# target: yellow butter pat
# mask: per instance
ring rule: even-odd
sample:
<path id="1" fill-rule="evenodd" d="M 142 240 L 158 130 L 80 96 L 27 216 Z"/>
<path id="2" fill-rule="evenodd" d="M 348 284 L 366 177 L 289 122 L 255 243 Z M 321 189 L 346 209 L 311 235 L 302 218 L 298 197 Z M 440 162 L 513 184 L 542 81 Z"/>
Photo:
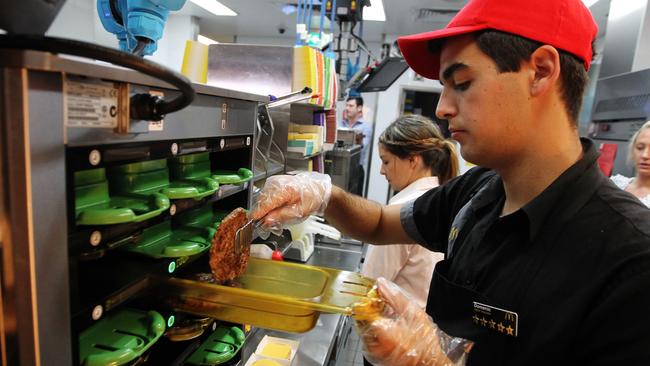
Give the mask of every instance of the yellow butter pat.
<path id="1" fill-rule="evenodd" d="M 289 359 L 291 354 L 291 347 L 285 344 L 273 343 L 268 343 L 263 349 L 261 353 L 263 356 L 281 359 Z"/>
<path id="2" fill-rule="evenodd" d="M 253 363 L 253 366 L 281 366 L 281 364 L 277 362 L 272 360 L 262 359 L 263 360 L 258 360 Z"/>

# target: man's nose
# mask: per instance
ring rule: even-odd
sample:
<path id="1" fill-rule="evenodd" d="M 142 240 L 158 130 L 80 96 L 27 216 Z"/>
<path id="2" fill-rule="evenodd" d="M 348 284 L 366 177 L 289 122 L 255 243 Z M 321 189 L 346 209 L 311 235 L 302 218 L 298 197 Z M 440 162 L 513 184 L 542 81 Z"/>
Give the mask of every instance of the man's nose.
<path id="1" fill-rule="evenodd" d="M 438 102 L 436 110 L 436 114 L 437 118 L 442 119 L 448 120 L 456 116 L 458 112 L 455 103 L 451 97 L 450 97 L 448 92 L 446 92 L 444 87 Z"/>

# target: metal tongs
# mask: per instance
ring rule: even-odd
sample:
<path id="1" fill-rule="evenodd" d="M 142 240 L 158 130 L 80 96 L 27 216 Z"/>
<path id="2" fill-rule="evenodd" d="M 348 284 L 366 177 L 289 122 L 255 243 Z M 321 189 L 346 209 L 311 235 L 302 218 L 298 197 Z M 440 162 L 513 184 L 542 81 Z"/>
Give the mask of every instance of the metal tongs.
<path id="1" fill-rule="evenodd" d="M 260 226 L 263 219 L 259 220 L 253 220 L 251 219 L 243 226 L 236 231 L 235 238 L 234 249 L 236 254 L 238 255 L 242 252 L 242 248 L 247 245 L 249 245 L 252 243 L 255 229 L 256 229 Z"/>

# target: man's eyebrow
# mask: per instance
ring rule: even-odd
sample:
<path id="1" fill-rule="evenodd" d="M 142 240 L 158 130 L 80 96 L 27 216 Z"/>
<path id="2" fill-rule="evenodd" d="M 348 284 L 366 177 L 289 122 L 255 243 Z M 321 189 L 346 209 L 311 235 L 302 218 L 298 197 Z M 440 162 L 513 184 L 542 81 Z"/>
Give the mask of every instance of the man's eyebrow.
<path id="1" fill-rule="evenodd" d="M 467 65 L 461 62 L 456 62 L 447 67 L 443 72 L 440 81 L 446 81 L 450 79 L 457 70 L 468 67 Z"/>

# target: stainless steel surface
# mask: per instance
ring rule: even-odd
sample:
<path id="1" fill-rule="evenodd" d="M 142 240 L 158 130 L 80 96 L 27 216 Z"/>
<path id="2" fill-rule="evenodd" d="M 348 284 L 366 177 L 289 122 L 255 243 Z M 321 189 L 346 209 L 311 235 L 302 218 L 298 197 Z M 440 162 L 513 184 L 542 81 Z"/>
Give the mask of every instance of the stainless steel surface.
<path id="1" fill-rule="evenodd" d="M 293 339 L 299 341 L 300 345 L 293 366 L 320 366 L 327 365 L 331 357 L 336 344 L 342 344 L 336 339 L 342 335 L 345 321 L 345 317 L 338 314 L 321 314 L 315 328 L 308 332 L 299 334 L 279 332 L 256 328 L 254 336 L 249 339 L 242 349 L 242 360 L 238 366 L 243 366 L 248 359 L 255 351 L 264 335 Z M 317 242 L 314 253 L 306 264 L 318 266 L 331 267 L 344 270 L 354 271 L 358 269 L 361 256 L 362 247 L 358 245 L 341 243 L 321 244 Z"/>
<path id="2" fill-rule="evenodd" d="M 359 192 L 359 179 L 360 169 L 361 145 L 351 145 L 353 146 L 336 147 L 332 150 L 326 152 L 325 159 L 325 172 L 331 176 L 333 184 L 348 192 Z"/>
<path id="3" fill-rule="evenodd" d="M 67 240 L 65 166 L 63 138 L 62 104 L 50 98 L 61 85 L 61 75 L 52 73 L 29 73 L 25 70 L 0 68 L 2 84 L 0 91 L 3 112 L 0 116 L 3 156 L 3 183 L 5 198 L 0 218 L 3 235 L 2 258 L 2 301 L 5 349 L 8 365 L 68 365 L 72 363 L 71 351 L 70 315 Z"/>
<path id="4" fill-rule="evenodd" d="M 216 136 L 237 136 L 254 134 L 254 121 L 256 117 L 256 102 L 209 95 L 199 93 L 192 104 L 192 108 L 186 108 L 180 111 L 167 115 L 163 122 L 163 130 L 148 133 L 148 121 L 131 121 L 131 127 L 135 132 L 124 134 L 117 134 L 112 129 L 75 127 L 67 129 L 67 142 L 69 146 L 102 145 L 112 143 L 139 142 L 167 140 L 169 141 Z M 225 127 L 221 123 L 222 111 L 221 107 L 225 103 L 228 107 Z M 130 89 L 138 91 L 149 90 L 150 88 L 142 86 L 135 86 Z M 242 123 L 238 121 L 252 121 L 249 123 Z M 167 91 L 171 94 L 177 93 L 174 91 Z"/>
<path id="5" fill-rule="evenodd" d="M 107 80 L 120 81 L 170 89 L 175 89 L 171 85 L 152 77 L 127 69 L 97 64 L 90 62 L 85 62 L 57 56 L 46 52 L 9 50 L 0 49 L 0 67 L 25 67 L 33 70 L 63 72 L 78 75 L 101 78 Z M 216 81 L 215 86 L 193 83 L 196 93 L 257 102 L 268 102 L 269 96 L 225 88 Z"/>
<path id="6" fill-rule="evenodd" d="M 311 258 L 305 263 L 309 265 L 340 268 L 349 271 L 357 271 L 358 269 L 361 258 L 361 247 L 355 245 L 343 244 L 339 246 L 327 245 L 317 243 Z"/>
<path id="7" fill-rule="evenodd" d="M 647 119 L 650 115 L 650 69 L 638 71 L 605 78 L 599 79 L 597 84 L 592 119 L 595 121 L 613 121 Z"/>
<path id="8" fill-rule="evenodd" d="M 321 314 L 315 328 L 308 332 L 299 334 L 279 332 L 262 329 L 256 329 L 255 334 L 248 338 L 241 351 L 242 360 L 238 366 L 243 366 L 255 351 L 259 343 L 265 335 L 295 340 L 301 342 L 292 365 L 299 366 L 322 366 L 327 364 L 334 346 L 338 331 L 342 325 L 344 317 L 338 314 Z"/>
<path id="9" fill-rule="evenodd" d="M 208 72 L 208 84 L 249 93 L 278 96 L 287 94 L 292 92 L 292 81 L 293 47 L 279 46 L 269 46 L 234 44 L 220 44 L 209 45 Z"/>
<path id="10" fill-rule="evenodd" d="M 628 141 L 632 136 L 650 117 L 650 69 L 640 71 L 623 74 L 601 79 L 597 82 L 592 118 L 592 124 L 590 128 L 589 137 L 593 138 L 597 143 L 612 143 L 618 146 L 614 165 L 613 174 L 634 175 L 633 167 L 627 163 L 628 148 Z"/>
<path id="11" fill-rule="evenodd" d="M 607 77 L 640 69 L 644 63 L 642 58 L 648 58 L 645 50 L 647 43 L 639 42 L 649 31 L 650 24 L 647 20 L 647 10 L 648 0 L 640 0 L 636 1 L 632 4 L 626 0 L 611 0 L 604 45 L 604 51 L 600 73 L 600 77 Z M 650 60 L 646 60 L 645 65 L 646 68 L 650 66 Z"/>

